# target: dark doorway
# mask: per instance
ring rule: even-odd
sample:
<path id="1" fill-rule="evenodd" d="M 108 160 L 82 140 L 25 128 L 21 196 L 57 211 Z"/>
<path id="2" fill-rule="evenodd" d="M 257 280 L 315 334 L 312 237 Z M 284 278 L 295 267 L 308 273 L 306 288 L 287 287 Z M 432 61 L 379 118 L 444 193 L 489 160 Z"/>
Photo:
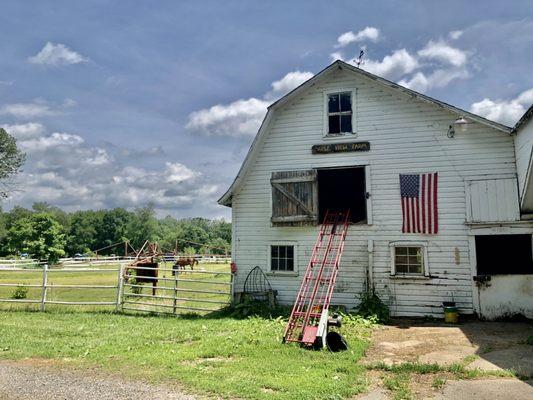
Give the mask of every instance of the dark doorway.
<path id="1" fill-rule="evenodd" d="M 322 169 L 318 170 L 318 187 L 319 221 L 322 222 L 327 210 L 336 211 L 350 209 L 350 220 L 353 224 L 367 221 L 366 206 L 365 167 L 354 167 L 356 168 L 328 169 Z"/>
<path id="2" fill-rule="evenodd" d="M 529 234 L 514 234 L 510 235 L 481 235 L 475 237 L 477 265 L 477 275 L 527 274 L 533 274 L 532 241 L 532 236 Z"/>

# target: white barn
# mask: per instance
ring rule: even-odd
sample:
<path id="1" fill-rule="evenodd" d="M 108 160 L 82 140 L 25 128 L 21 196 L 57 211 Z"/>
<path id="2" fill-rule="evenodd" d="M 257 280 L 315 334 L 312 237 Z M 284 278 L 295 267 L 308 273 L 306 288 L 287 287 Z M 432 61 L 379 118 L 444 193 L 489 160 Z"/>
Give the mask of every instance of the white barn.
<path id="1" fill-rule="evenodd" d="M 533 186 L 530 175 L 533 144 L 533 125 L 530 121 L 531 110 L 514 129 L 483 118 L 403 87 L 337 60 L 318 74 L 270 106 L 267 114 L 236 178 L 219 203 L 232 208 L 233 245 L 232 256 L 237 268 L 234 292 L 242 291 L 247 274 L 257 265 L 263 269 L 282 304 L 292 304 L 309 261 L 325 209 L 351 208 L 351 220 L 332 303 L 350 308 L 357 305 L 359 296 L 369 284 L 396 316 L 441 316 L 443 301 L 455 301 L 461 313 L 491 318 L 521 314 L 533 319 L 533 278 L 532 243 L 533 224 L 526 213 L 533 213 Z M 402 233 L 403 218 L 399 175 L 436 173 L 438 177 L 438 233 Z"/>

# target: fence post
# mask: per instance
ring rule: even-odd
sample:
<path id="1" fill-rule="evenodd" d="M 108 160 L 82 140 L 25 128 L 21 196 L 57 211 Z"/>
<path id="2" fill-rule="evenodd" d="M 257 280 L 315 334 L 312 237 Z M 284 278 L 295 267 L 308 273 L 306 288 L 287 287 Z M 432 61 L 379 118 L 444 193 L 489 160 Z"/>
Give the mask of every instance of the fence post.
<path id="1" fill-rule="evenodd" d="M 174 289 L 173 294 L 174 292 L 173 299 L 173 313 L 175 316 L 177 309 L 177 300 L 178 290 L 177 292 L 178 281 L 179 269 L 176 269 L 172 272 L 174 272 L 174 278 L 175 276 L 174 283 Z"/>
<path id="2" fill-rule="evenodd" d="M 121 308 L 122 302 L 123 293 L 124 273 L 124 264 L 120 264 L 120 266 L 118 270 L 117 287 L 116 309 L 116 312 L 119 312 Z"/>
<path id="3" fill-rule="evenodd" d="M 42 289 L 41 303 L 40 307 L 40 311 L 44 312 L 45 311 L 45 307 L 47 290 L 47 280 L 48 268 L 48 264 L 44 264 L 43 269 Z"/>

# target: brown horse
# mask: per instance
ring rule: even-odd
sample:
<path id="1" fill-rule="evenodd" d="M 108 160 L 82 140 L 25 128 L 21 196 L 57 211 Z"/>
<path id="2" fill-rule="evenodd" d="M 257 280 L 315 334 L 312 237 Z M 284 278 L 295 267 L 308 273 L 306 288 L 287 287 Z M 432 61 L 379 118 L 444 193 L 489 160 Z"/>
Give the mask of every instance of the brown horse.
<path id="1" fill-rule="evenodd" d="M 191 271 L 195 270 L 194 269 L 194 264 L 198 265 L 198 260 L 193 257 L 189 257 L 185 258 L 179 258 L 175 263 L 172 268 L 172 274 L 176 276 L 176 271 L 181 269 L 185 269 L 186 266 L 190 266 Z"/>
<path id="2" fill-rule="evenodd" d="M 140 263 L 134 266 L 126 267 L 125 272 L 125 282 L 128 283 L 131 278 L 131 274 L 136 285 L 147 283 L 152 285 L 152 295 L 154 295 L 155 297 L 158 280 L 158 263 L 153 263 L 143 262 L 145 263 Z"/>

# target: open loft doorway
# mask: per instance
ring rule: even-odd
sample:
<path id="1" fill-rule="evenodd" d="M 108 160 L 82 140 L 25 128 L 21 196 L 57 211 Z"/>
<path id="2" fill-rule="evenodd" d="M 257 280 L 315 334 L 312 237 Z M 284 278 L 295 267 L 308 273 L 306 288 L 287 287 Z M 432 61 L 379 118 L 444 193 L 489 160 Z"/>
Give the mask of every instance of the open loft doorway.
<path id="1" fill-rule="evenodd" d="M 317 169 L 318 177 L 317 176 L 318 185 L 318 204 L 319 222 L 323 221 L 327 210 L 334 211 L 344 211 L 350 208 L 350 223 L 365 223 L 368 221 L 367 214 L 367 196 L 365 166 L 358 167 Z"/>

